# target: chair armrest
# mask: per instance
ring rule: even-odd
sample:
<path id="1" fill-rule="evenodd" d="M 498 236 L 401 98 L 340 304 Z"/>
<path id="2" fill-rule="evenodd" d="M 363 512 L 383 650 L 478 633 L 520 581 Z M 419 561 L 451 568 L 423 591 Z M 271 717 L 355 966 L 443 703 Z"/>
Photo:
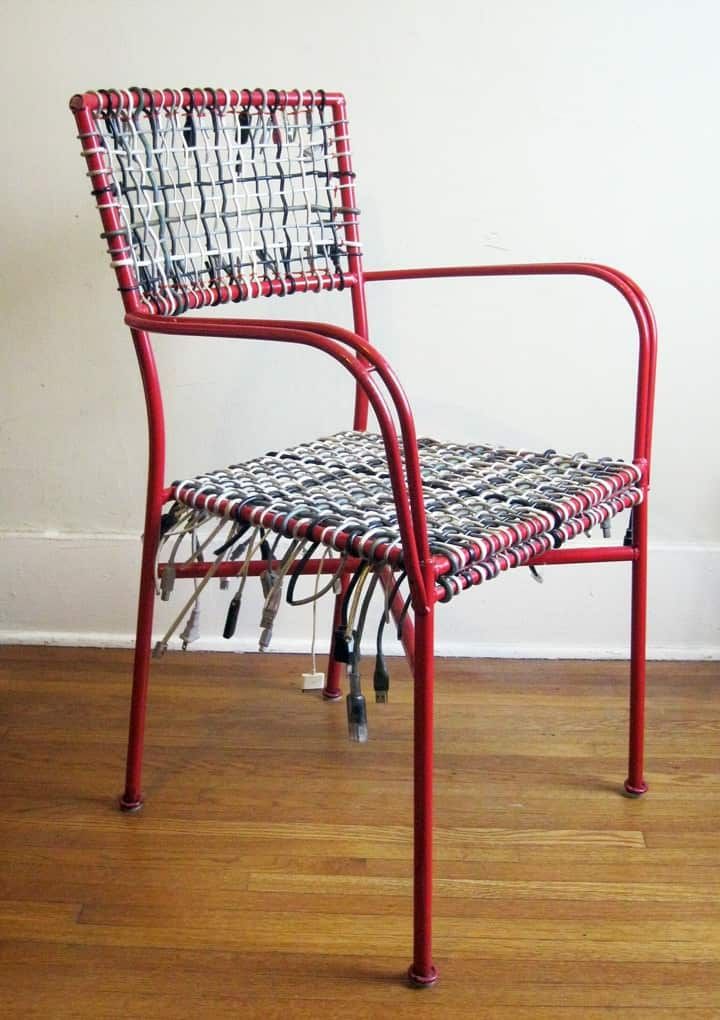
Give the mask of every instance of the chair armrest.
<path id="1" fill-rule="evenodd" d="M 342 328 L 323 323 L 285 322 L 274 320 L 251 320 L 168 317 L 128 311 L 124 320 L 133 332 L 282 342 L 308 346 L 324 352 L 343 365 L 365 392 L 378 420 L 385 447 L 407 570 L 415 612 L 426 613 L 434 598 L 432 560 L 429 549 L 416 432 L 410 405 L 395 373 L 384 357 L 362 337 Z M 397 434 L 388 406 L 378 383 L 378 378 L 385 385 L 397 415 L 402 437 L 405 462 L 403 466 Z"/>
<path id="2" fill-rule="evenodd" d="M 639 346 L 636 400 L 634 460 L 644 468 L 646 482 L 649 476 L 654 397 L 657 339 L 657 332 L 653 311 L 647 298 L 639 287 L 630 277 L 616 269 L 600 264 L 579 262 L 575 263 L 547 263 L 438 267 L 365 271 L 362 277 L 366 283 L 442 278 L 523 276 L 586 276 L 598 279 L 614 287 L 622 296 L 630 307 L 637 325 Z"/>

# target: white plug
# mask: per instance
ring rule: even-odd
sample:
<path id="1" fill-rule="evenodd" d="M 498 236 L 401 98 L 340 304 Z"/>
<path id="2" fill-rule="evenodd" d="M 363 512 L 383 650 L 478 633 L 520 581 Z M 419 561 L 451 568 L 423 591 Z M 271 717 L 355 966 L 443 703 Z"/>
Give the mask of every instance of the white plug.
<path id="1" fill-rule="evenodd" d="M 182 643 L 182 650 L 186 651 L 188 644 L 197 640 L 200 635 L 200 608 L 198 603 L 196 602 L 186 622 L 184 630 L 180 635 Z"/>
<path id="2" fill-rule="evenodd" d="M 176 569 L 174 564 L 167 564 L 162 572 L 160 581 L 161 593 L 161 601 L 169 601 L 172 592 L 174 587 L 176 576 Z"/>
<path id="3" fill-rule="evenodd" d="M 302 681 L 302 691 L 320 690 L 324 688 L 325 680 L 325 676 L 323 672 L 312 672 L 310 673 L 304 673 L 301 675 Z"/>

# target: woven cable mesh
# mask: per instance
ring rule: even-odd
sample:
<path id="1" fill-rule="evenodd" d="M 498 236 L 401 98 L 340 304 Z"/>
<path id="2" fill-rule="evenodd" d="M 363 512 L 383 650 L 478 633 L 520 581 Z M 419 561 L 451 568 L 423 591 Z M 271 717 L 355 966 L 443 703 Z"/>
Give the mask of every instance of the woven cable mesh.
<path id="1" fill-rule="evenodd" d="M 485 445 L 445 443 L 421 438 L 418 443 L 431 552 L 448 558 L 454 576 L 448 595 L 494 576 L 502 570 L 529 562 L 532 557 L 560 545 L 642 501 L 638 467 L 610 458 L 591 460 L 584 453 L 566 457 L 551 449 L 542 453 Z M 189 507 L 236 520 L 246 520 L 293 537 L 298 520 L 312 527 L 318 540 L 339 549 L 348 543 L 351 553 L 399 568 L 403 566 L 402 546 L 383 442 L 378 434 L 345 432 L 174 483 L 173 498 Z"/>
<path id="2" fill-rule="evenodd" d="M 334 120 L 333 109 L 321 100 L 307 105 L 256 106 L 230 102 L 234 93 L 221 92 L 211 105 L 183 102 L 179 92 L 175 102 L 148 106 L 142 95 L 153 96 L 146 90 L 131 90 L 128 108 L 98 110 L 95 114 L 97 132 L 92 145 L 101 155 L 112 184 L 105 194 L 97 194 L 98 205 L 109 204 L 119 213 L 123 246 L 111 264 L 133 266 L 142 299 L 150 311 L 167 315 L 229 299 L 238 300 L 261 293 L 263 282 L 281 281 L 281 292 L 293 291 L 297 280 L 341 287 L 348 268 L 348 255 L 360 248 L 346 237 L 346 225 L 357 222 L 357 210 L 344 206 L 336 142 L 346 139 L 346 123 Z"/>

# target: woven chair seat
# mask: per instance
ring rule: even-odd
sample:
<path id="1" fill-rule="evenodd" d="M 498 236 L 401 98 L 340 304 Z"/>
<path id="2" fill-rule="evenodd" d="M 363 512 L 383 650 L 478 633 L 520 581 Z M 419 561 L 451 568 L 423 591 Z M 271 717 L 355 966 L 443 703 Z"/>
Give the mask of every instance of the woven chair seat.
<path id="1" fill-rule="evenodd" d="M 418 443 L 431 551 L 437 562 L 446 597 L 496 575 L 502 569 L 519 566 L 641 502 L 639 467 L 609 457 L 591 461 L 585 454 L 561 455 L 550 449 L 541 453 L 483 445 L 450 443 L 421 438 Z M 292 537 L 301 536 L 372 561 L 403 569 L 403 552 L 383 442 L 378 434 L 350 431 L 306 443 L 172 484 L 172 496 L 180 503 L 210 515 L 246 522 Z"/>

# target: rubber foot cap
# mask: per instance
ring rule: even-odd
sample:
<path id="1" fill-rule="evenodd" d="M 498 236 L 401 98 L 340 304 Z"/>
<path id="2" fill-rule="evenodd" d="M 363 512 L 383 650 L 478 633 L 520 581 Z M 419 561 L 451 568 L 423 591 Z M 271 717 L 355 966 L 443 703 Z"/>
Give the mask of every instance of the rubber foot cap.
<path id="1" fill-rule="evenodd" d="M 431 987 L 437 982 L 439 975 L 435 966 L 431 966 L 429 975 L 419 975 L 415 973 L 412 964 L 407 973 L 408 979 L 411 986 L 417 988 L 427 988 Z"/>
<path id="2" fill-rule="evenodd" d="M 322 696 L 324 700 L 332 701 L 336 701 L 340 700 L 343 696 L 341 691 L 333 692 L 328 691 L 327 689 L 323 689 Z"/>
<path id="3" fill-rule="evenodd" d="M 637 787 L 630 784 L 629 780 L 626 780 L 624 784 L 624 791 L 627 796 L 635 798 L 642 796 L 648 791 L 648 785 L 644 781 L 640 787 Z"/>
<path id="4" fill-rule="evenodd" d="M 121 810 L 126 813 L 132 813 L 140 811 L 143 808 L 144 802 L 143 798 L 137 799 L 128 799 L 124 793 L 119 799 L 119 805 Z"/>

